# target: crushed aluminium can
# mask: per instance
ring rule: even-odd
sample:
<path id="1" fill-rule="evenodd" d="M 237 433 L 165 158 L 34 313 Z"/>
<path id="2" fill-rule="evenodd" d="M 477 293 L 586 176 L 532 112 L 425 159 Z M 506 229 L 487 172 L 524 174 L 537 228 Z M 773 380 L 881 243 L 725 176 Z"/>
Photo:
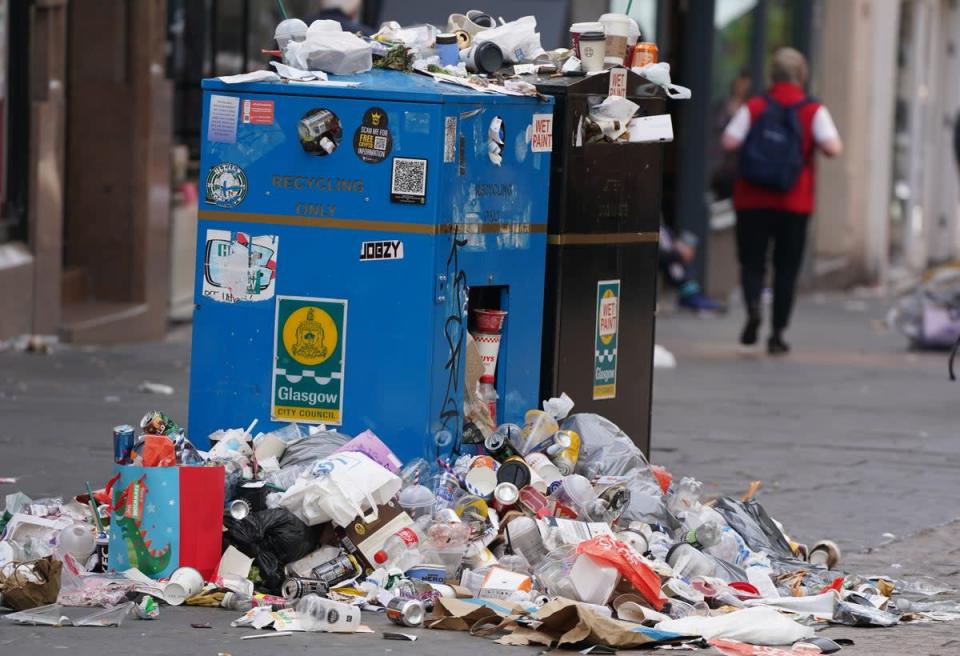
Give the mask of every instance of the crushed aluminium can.
<path id="1" fill-rule="evenodd" d="M 423 604 L 418 600 L 395 597 L 387 604 L 386 611 L 387 617 L 395 624 L 402 626 L 413 627 L 417 627 L 422 625 L 424 620 L 425 612 Z"/>

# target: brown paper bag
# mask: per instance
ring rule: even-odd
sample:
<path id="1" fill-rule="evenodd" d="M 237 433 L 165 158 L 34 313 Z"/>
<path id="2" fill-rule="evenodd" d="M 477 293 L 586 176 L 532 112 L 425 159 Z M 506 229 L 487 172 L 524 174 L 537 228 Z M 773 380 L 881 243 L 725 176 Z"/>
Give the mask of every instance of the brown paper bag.
<path id="1" fill-rule="evenodd" d="M 60 591 L 62 563 L 50 556 L 39 560 L 17 564 L 11 568 L 4 568 L 6 575 L 0 571 L 0 589 L 2 593 L 4 605 L 18 611 L 25 610 L 56 602 Z"/>
<path id="2" fill-rule="evenodd" d="M 476 626 L 484 626 L 499 623 L 513 614 L 514 610 L 509 603 L 498 602 L 490 605 L 485 605 L 472 601 L 454 598 L 440 597 L 435 603 L 432 620 L 428 621 L 427 626 L 432 629 L 470 631 Z"/>
<path id="3" fill-rule="evenodd" d="M 637 630 L 639 625 L 605 617 L 586 607 L 568 599 L 558 598 L 545 605 L 532 615 L 531 619 L 541 621 L 540 625 L 535 629 L 518 627 L 510 634 L 496 641 L 501 644 L 510 645 L 523 645 L 538 644 L 558 647 L 582 642 L 602 645 L 614 648 L 631 648 L 658 641 Z"/>

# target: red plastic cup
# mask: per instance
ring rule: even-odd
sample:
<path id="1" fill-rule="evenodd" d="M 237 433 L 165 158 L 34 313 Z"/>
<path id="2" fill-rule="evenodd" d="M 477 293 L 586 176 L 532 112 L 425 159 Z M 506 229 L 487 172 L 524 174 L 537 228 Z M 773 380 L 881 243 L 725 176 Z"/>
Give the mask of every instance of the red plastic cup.
<path id="1" fill-rule="evenodd" d="M 484 333 L 499 334 L 502 330 L 503 325 L 507 312 L 500 310 L 474 309 L 473 312 L 476 328 L 478 332 Z"/>

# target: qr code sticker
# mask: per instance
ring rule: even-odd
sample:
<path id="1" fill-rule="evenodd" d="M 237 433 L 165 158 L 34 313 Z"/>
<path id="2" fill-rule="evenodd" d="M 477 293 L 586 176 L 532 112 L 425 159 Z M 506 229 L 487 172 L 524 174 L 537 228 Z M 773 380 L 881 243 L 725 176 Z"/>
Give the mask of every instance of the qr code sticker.
<path id="1" fill-rule="evenodd" d="M 379 136 L 374 138 L 374 149 L 382 151 L 387 149 L 387 137 Z"/>
<path id="2" fill-rule="evenodd" d="M 392 202 L 424 204 L 426 196 L 427 159 L 402 158 L 396 157 L 393 161 L 393 165 L 391 185 L 391 198 Z"/>

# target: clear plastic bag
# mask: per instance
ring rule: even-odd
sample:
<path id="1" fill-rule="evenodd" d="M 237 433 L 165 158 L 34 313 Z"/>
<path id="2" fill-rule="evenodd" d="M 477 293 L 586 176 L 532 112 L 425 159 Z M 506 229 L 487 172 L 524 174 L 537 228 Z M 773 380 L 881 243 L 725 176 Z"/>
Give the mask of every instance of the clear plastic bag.
<path id="1" fill-rule="evenodd" d="M 595 414 L 579 413 L 568 417 L 562 424 L 563 429 L 576 431 L 582 438 L 582 446 L 576 472 L 592 480 L 599 476 L 620 476 L 625 478 L 626 487 L 630 490 L 630 502 L 620 518 L 622 522 L 639 521 L 660 524 L 672 531 L 679 527 L 679 523 L 666 507 L 659 483 L 643 453 L 621 429 L 608 419 Z"/>
<path id="2" fill-rule="evenodd" d="M 780 558 L 792 559 L 793 555 L 786 537 L 758 502 L 752 499 L 745 502 L 729 497 L 719 498 L 712 507 L 726 520 L 728 525 L 738 532 L 752 551 L 763 551 Z"/>
<path id="3" fill-rule="evenodd" d="M 372 69 L 372 51 L 367 43 L 352 33 L 328 31 L 316 34 L 308 33 L 306 41 L 288 43 L 284 51 L 284 57 L 288 64 L 302 70 L 321 71 L 337 75 L 346 75 L 364 72 Z"/>
<path id="4" fill-rule="evenodd" d="M 282 471 L 294 465 L 311 465 L 316 461 L 327 457 L 352 439 L 350 436 L 334 431 L 319 431 L 303 438 L 289 443 L 280 460 Z"/>
<path id="5" fill-rule="evenodd" d="M 878 609 L 867 602 L 863 604 L 853 602 L 857 595 L 849 595 L 847 599 L 836 604 L 831 622 L 837 624 L 841 624 L 849 626 L 878 626 L 887 627 L 896 625 L 899 621 L 899 616 L 889 612 Z"/>
<path id="6" fill-rule="evenodd" d="M 477 33 L 472 40 L 477 44 L 487 41 L 493 42 L 501 49 L 506 63 L 516 64 L 532 61 L 544 52 L 541 43 L 540 35 L 536 30 L 537 24 L 535 16 L 526 16 L 518 19 Z"/>
<path id="7" fill-rule="evenodd" d="M 49 626 L 68 626 L 72 624 L 70 618 L 63 614 L 64 608 L 61 604 L 50 604 L 9 614 L 2 617 L 18 624 Z"/>
<path id="8" fill-rule="evenodd" d="M 131 613 L 136 605 L 132 602 L 128 602 L 117 606 L 110 606 L 86 616 L 79 618 L 73 622 L 74 626 L 81 627 L 89 626 L 98 627 L 119 627 L 123 622 Z"/>

